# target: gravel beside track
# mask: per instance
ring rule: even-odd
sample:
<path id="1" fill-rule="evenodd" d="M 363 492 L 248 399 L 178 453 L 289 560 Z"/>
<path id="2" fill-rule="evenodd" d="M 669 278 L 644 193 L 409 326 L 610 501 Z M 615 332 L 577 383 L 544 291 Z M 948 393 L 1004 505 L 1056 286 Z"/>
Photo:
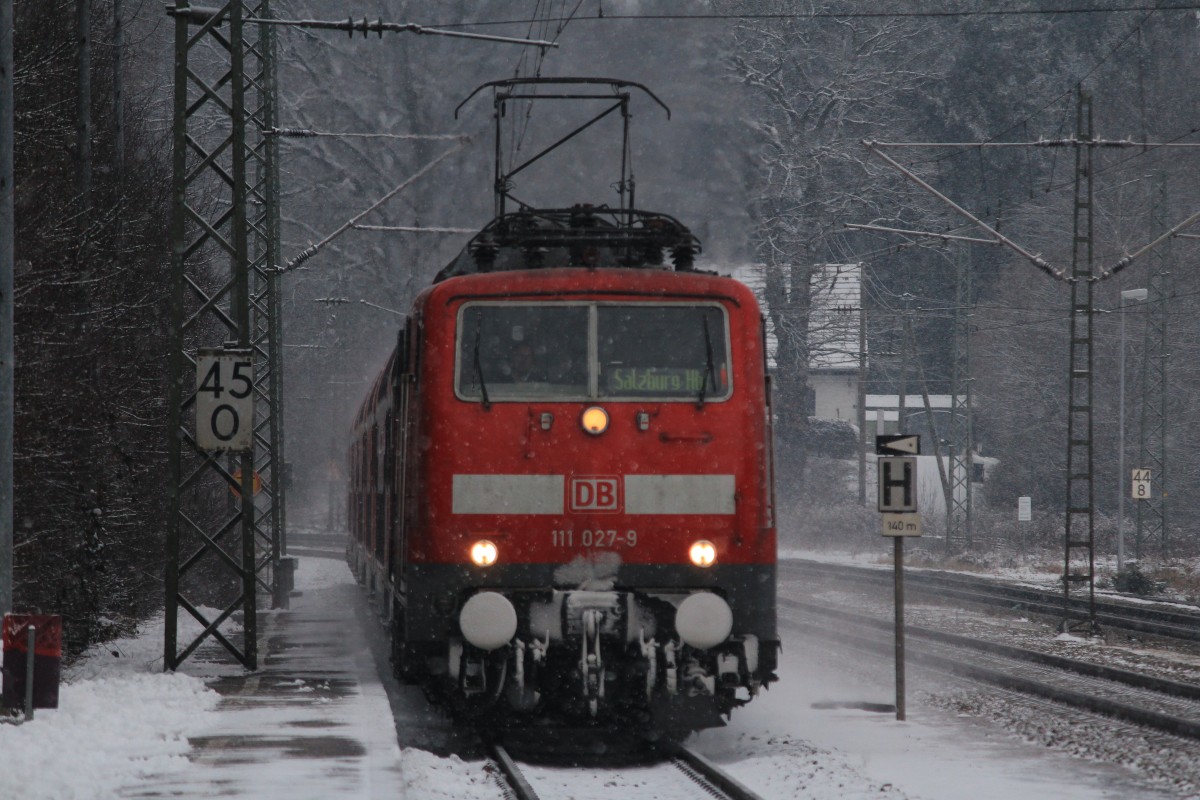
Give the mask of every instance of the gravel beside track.
<path id="1" fill-rule="evenodd" d="M 1087 711 L 1103 714 L 1181 736 L 1200 739 L 1200 705 L 1197 687 L 1158 680 L 1146 681 L 1136 673 L 1058 657 L 1048 658 L 1042 653 L 988 643 L 906 625 L 909 661 L 993 685 L 1041 697 Z M 885 639 L 851 637 L 845 633 L 845 623 L 871 630 L 885 630 L 890 627 L 887 623 L 855 613 L 782 599 L 780 605 L 795 611 L 835 621 L 838 627 L 828 629 L 825 634 L 862 648 L 885 652 L 891 647 Z M 821 633 L 822 625 L 808 626 L 809 632 Z"/>

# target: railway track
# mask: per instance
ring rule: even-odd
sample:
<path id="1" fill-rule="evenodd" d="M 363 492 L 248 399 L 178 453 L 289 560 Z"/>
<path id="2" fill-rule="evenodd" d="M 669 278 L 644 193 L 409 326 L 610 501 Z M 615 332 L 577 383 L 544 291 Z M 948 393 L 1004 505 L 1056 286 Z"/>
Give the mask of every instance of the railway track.
<path id="1" fill-rule="evenodd" d="M 696 796 L 708 798 L 723 798 L 727 800 L 762 800 L 761 796 L 751 790 L 707 759 L 686 746 L 676 743 L 657 743 L 652 746 L 663 759 L 660 769 L 672 769 L 684 776 L 695 785 Z M 487 752 L 499 775 L 503 776 L 502 787 L 507 797 L 517 800 L 543 800 L 543 796 L 536 791 L 534 784 L 502 744 L 493 741 L 486 745 Z M 604 767 L 606 773 L 620 767 Z M 554 800 L 547 792 L 545 800 Z"/>
<path id="2" fill-rule="evenodd" d="M 1063 614 L 1063 599 L 1061 593 L 1028 587 L 1012 586 L 966 575 L 918 570 L 905 570 L 905 587 L 912 593 L 935 599 L 961 601 L 989 607 L 1000 607 L 1052 618 L 1061 618 Z M 1200 641 L 1200 608 L 1194 611 L 1145 606 L 1098 598 L 1096 602 L 1096 621 L 1103 627 L 1186 641 Z M 778 562 L 781 577 L 804 577 L 818 575 L 875 587 L 890 587 L 893 580 L 892 571 L 795 559 Z M 1082 600 L 1072 600 L 1072 608 L 1076 615 L 1086 613 L 1087 603 Z"/>
<path id="3" fill-rule="evenodd" d="M 348 539 L 345 533 L 320 532 L 308 531 L 290 531 L 288 535 L 288 544 L 302 547 L 319 548 L 345 551 Z"/>
<path id="4" fill-rule="evenodd" d="M 1133 672 L 906 624 L 907 660 L 925 667 L 1147 727 L 1178 736 L 1200 740 L 1200 686 L 1161 679 Z M 788 599 L 779 599 L 780 606 L 808 618 L 780 618 L 785 627 L 799 628 L 807 635 L 815 635 L 836 640 L 855 649 L 887 656 L 893 652 L 892 623 L 856 613 Z M 883 634 L 873 638 L 848 631 L 847 625 Z"/>
<path id="5" fill-rule="evenodd" d="M 507 788 L 506 797 L 511 792 L 512 796 L 518 800 L 540 800 L 539 796 L 504 747 L 497 742 L 488 743 L 487 750 L 488 756 L 503 776 Z"/>
<path id="6" fill-rule="evenodd" d="M 347 538 L 344 534 L 332 533 L 293 532 L 288 535 L 287 550 L 288 555 L 304 556 L 320 558 L 345 558 Z"/>

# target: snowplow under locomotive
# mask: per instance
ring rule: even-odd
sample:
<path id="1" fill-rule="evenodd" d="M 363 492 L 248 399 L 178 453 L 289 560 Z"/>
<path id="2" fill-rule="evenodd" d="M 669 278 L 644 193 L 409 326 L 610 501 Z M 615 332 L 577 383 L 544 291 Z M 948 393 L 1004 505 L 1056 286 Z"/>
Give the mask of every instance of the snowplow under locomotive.
<path id="1" fill-rule="evenodd" d="M 495 724 L 548 719 L 681 732 L 722 724 L 724 716 L 775 679 L 777 651 L 770 415 L 762 318 L 753 294 L 736 280 L 693 270 L 698 243 L 684 226 L 668 216 L 623 207 L 531 210 L 499 214 L 415 301 L 394 351 L 355 418 L 351 454 L 351 565 L 388 611 L 397 676 L 426 687 L 457 714 Z M 508 93 L 520 81 L 498 83 Z"/>

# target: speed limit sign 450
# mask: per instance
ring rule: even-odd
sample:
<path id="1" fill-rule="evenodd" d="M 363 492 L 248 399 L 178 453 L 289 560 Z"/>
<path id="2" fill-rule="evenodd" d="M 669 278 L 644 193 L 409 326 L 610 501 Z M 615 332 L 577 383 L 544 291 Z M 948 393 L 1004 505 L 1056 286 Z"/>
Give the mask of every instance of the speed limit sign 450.
<path id="1" fill-rule="evenodd" d="M 252 350 L 200 349 L 197 358 L 196 413 L 196 441 L 201 449 L 212 451 L 244 451 L 252 449 L 253 437 L 253 365 Z"/>

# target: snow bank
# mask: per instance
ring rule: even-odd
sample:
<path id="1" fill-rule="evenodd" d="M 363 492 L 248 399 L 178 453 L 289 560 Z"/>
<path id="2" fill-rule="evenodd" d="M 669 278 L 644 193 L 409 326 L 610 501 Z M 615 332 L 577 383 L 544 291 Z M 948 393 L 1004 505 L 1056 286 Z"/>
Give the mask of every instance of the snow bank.
<path id="1" fill-rule="evenodd" d="M 180 674 L 147 674 L 143 673 L 83 680 L 61 686 L 58 710 L 37 710 L 34 721 L 18 726 L 0 725 L 0 753 L 4 753 L 4 765 L 0 772 L 0 797 L 33 800 L 95 800 L 113 796 L 120 787 L 135 784 L 141 776 L 168 774 L 188 767 L 186 733 L 205 724 L 205 717 L 213 712 L 219 697 L 198 678 Z"/>

